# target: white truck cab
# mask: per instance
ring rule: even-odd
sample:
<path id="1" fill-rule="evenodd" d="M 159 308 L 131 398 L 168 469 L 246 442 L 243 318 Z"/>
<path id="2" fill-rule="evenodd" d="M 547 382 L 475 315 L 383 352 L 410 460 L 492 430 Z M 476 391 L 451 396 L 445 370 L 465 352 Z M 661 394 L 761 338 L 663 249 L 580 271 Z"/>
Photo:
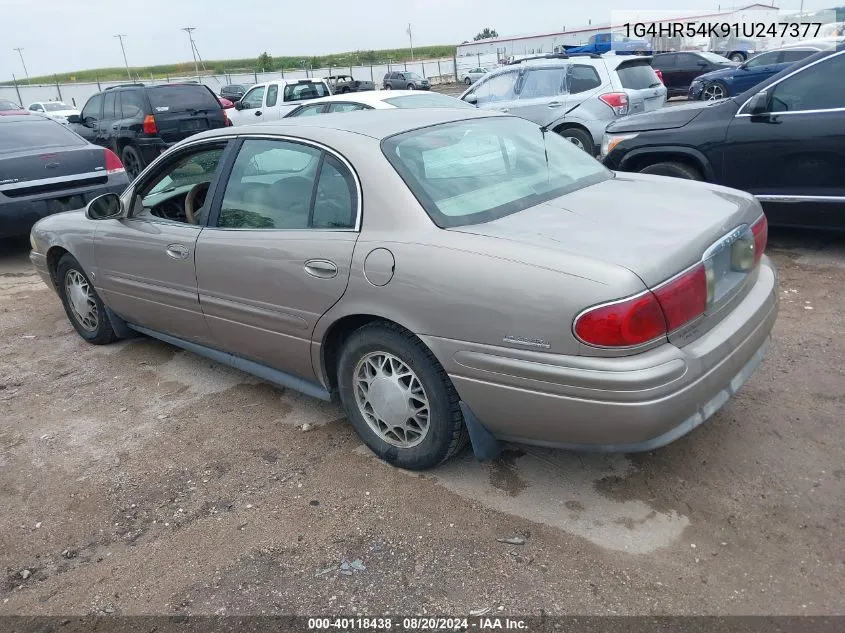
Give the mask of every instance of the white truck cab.
<path id="1" fill-rule="evenodd" d="M 233 125 L 237 126 L 271 122 L 281 119 L 292 109 L 305 101 L 331 95 L 331 91 L 328 85 L 323 79 L 317 78 L 293 80 L 275 80 L 254 85 L 244 94 L 241 100 L 235 103 L 235 108 L 228 110 L 227 114 Z"/>

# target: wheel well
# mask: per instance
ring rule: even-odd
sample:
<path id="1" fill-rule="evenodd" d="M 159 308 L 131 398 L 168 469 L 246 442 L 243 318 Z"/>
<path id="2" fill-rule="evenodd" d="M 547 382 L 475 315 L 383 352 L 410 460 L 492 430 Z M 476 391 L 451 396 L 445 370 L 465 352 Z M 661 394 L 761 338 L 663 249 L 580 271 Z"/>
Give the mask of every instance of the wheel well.
<path id="1" fill-rule="evenodd" d="M 687 154 L 678 152 L 677 153 L 668 152 L 664 153 L 642 154 L 634 157 L 625 163 L 625 171 L 629 171 L 638 172 L 648 166 L 663 162 L 677 162 L 686 165 L 695 169 L 706 179 L 707 171 L 699 160 Z"/>
<path id="2" fill-rule="evenodd" d="M 392 323 L 399 326 L 393 321 L 378 316 L 366 314 L 357 314 L 344 317 L 333 323 L 323 338 L 323 342 L 321 350 L 323 371 L 330 392 L 335 392 L 337 388 L 337 365 L 343 345 L 354 332 L 365 325 L 375 322 Z"/>
<path id="3" fill-rule="evenodd" d="M 53 246 L 48 250 L 46 254 L 48 269 L 55 288 L 58 288 L 57 269 L 59 260 L 69 251 L 59 246 Z"/>
<path id="4" fill-rule="evenodd" d="M 578 129 L 586 133 L 595 144 L 592 134 L 589 129 L 582 125 L 575 123 L 563 123 L 553 129 L 555 133 L 559 134 L 567 129 Z"/>

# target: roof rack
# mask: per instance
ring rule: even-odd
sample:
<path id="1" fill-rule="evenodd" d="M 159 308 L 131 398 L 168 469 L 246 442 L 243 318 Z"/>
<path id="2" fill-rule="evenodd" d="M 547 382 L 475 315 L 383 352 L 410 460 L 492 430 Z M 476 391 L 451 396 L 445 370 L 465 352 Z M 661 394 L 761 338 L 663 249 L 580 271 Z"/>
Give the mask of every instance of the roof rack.
<path id="1" fill-rule="evenodd" d="M 592 59 L 602 59 L 602 55 L 597 53 L 587 52 L 581 53 L 568 53 L 568 57 L 588 57 Z"/>
<path id="2" fill-rule="evenodd" d="M 539 59 L 567 59 L 570 57 L 565 53 L 552 53 L 550 54 L 537 55 L 519 59 L 520 60 L 515 60 L 510 64 L 517 64 L 522 63 L 528 61 Z"/>
<path id="3" fill-rule="evenodd" d="M 142 87 L 146 84 L 140 83 L 130 83 L 126 84 L 122 84 L 105 88 L 106 91 L 115 89 L 119 88 L 130 87 Z"/>

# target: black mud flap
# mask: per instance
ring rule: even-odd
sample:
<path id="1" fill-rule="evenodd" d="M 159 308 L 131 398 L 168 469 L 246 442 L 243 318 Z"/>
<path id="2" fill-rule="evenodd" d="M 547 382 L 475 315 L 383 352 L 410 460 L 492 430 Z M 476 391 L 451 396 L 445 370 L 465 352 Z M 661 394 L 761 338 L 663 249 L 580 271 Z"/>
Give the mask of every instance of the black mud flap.
<path id="1" fill-rule="evenodd" d="M 473 451 L 478 461 L 489 461 L 497 458 L 501 453 L 503 449 L 502 443 L 497 439 L 480 423 L 471 410 L 464 402 L 459 402 L 463 416 L 470 438 Z"/>
<path id="2" fill-rule="evenodd" d="M 139 333 L 128 327 L 125 321 L 110 309 L 106 307 L 106 313 L 113 330 L 119 339 L 129 339 L 138 337 Z"/>

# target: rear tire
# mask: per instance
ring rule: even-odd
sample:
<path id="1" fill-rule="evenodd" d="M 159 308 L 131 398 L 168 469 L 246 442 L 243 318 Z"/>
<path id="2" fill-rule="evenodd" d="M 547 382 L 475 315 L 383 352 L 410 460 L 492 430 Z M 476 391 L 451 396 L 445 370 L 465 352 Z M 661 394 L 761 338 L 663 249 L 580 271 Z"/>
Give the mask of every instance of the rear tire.
<path id="1" fill-rule="evenodd" d="M 466 77 L 464 81 L 464 83 L 468 86 L 472 84 L 472 81 L 470 77 Z"/>
<path id="2" fill-rule="evenodd" d="M 338 385 L 341 399 L 348 417 L 362 441 L 380 458 L 392 465 L 409 470 L 421 470 L 434 467 L 458 453 L 467 443 L 468 436 L 459 405 L 459 397 L 447 374 L 432 353 L 418 338 L 395 324 L 376 322 L 364 326 L 352 334 L 343 347 L 338 364 Z"/>
<path id="3" fill-rule="evenodd" d="M 730 61 L 741 63 L 743 63 L 747 58 L 745 54 L 740 52 L 733 52 L 729 57 Z"/>
<path id="4" fill-rule="evenodd" d="M 137 149 L 130 145 L 127 145 L 123 150 L 121 154 L 121 159 L 128 177 L 132 181 L 139 175 L 145 166 L 144 161 Z"/>
<path id="5" fill-rule="evenodd" d="M 661 162 L 650 165 L 640 170 L 641 173 L 679 178 L 699 181 L 703 181 L 703 176 L 699 170 L 683 163 L 668 161 L 666 162 Z"/>
<path id="6" fill-rule="evenodd" d="M 68 318 L 80 336 L 89 343 L 100 345 L 112 343 L 118 338 L 113 329 L 103 303 L 78 261 L 69 254 L 65 254 L 58 262 L 56 273 L 58 291 Z"/>
<path id="7" fill-rule="evenodd" d="M 415 85 L 411 83 L 410 83 L 406 86 L 407 90 L 413 90 L 415 89 Z"/>
<path id="8" fill-rule="evenodd" d="M 392 89 L 392 85 L 388 83 L 389 84 L 385 84 L 384 87 L 385 90 L 390 90 Z"/>
<path id="9" fill-rule="evenodd" d="M 595 156 L 595 148 L 593 140 L 590 134 L 587 132 L 578 128 L 567 128 L 559 131 L 560 136 L 586 152 L 591 156 Z"/>

